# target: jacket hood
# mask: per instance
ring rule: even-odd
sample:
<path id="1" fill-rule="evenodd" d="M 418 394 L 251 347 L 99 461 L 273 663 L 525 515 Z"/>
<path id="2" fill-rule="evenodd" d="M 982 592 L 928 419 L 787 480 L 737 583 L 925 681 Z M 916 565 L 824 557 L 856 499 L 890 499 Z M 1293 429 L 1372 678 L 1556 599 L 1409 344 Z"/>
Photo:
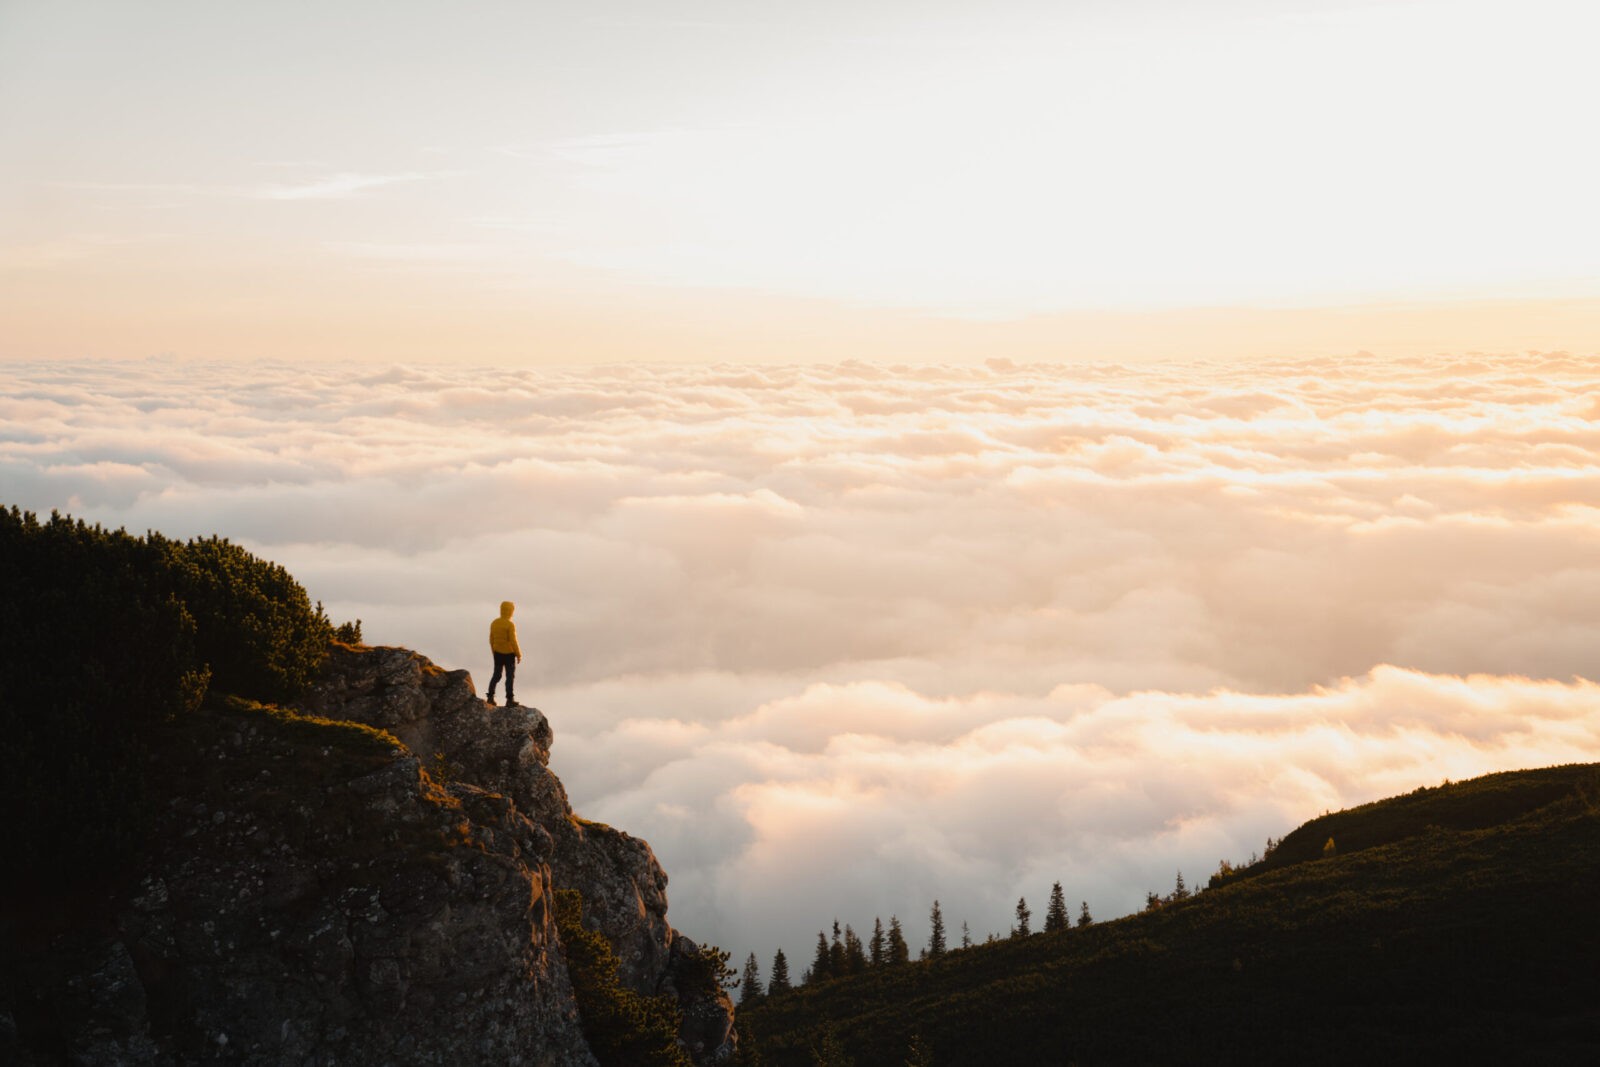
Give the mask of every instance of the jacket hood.
<path id="1" fill-rule="evenodd" d="M 508 619 L 512 616 L 515 607 L 514 602 L 508 601 L 501 602 L 500 609 L 500 618 Z"/>

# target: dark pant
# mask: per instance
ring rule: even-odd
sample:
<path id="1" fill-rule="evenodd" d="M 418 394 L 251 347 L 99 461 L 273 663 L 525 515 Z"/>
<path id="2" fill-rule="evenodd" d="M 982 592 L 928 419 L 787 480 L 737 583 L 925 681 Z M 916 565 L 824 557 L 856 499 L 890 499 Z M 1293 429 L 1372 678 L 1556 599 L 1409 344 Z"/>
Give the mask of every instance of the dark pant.
<path id="1" fill-rule="evenodd" d="M 494 668 L 488 690 L 488 699 L 493 700 L 495 690 L 503 671 L 505 676 L 506 684 L 506 700 L 508 704 L 514 702 L 513 690 L 516 665 L 516 656 L 512 653 L 493 652 Z"/>

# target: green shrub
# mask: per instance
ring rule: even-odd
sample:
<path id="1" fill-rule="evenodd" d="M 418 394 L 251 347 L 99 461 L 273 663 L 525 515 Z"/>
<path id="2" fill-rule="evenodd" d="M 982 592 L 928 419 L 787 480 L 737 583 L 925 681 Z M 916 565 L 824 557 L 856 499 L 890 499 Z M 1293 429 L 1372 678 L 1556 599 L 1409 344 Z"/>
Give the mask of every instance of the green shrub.
<path id="1" fill-rule="evenodd" d="M 674 979 L 677 986 L 685 994 L 698 994 L 713 996 L 718 990 L 730 988 L 737 984 L 738 972 L 729 965 L 730 953 L 713 945 L 702 946 L 693 954 L 680 958 L 675 964 Z"/>
<path id="2" fill-rule="evenodd" d="M 219 691 L 277 703 L 292 700 L 304 691 L 325 659 L 334 629 L 304 590 L 282 566 L 261 559 L 225 539 L 214 537 L 177 543 L 153 534 L 150 539 L 164 549 L 177 591 L 196 622 L 196 654 L 211 670 L 211 685 Z"/>
<path id="3" fill-rule="evenodd" d="M 0 585 L 7 597 L 0 615 L 0 756 L 18 812 L 0 828 L 0 849 L 26 876 L 8 881 L 4 896 L 46 896 L 85 882 L 112 879 L 139 852 L 147 835 L 154 792 L 149 745 L 157 729 L 198 706 L 209 688 L 262 700 L 287 700 L 306 687 L 326 653 L 332 628 L 287 571 L 219 538 L 177 543 L 154 533 L 141 538 L 52 513 L 48 522 L 14 508 L 0 508 Z"/>
<path id="4" fill-rule="evenodd" d="M 556 890 L 556 919 L 585 1038 L 601 1067 L 692 1067 L 692 1062 L 676 1040 L 680 1017 L 670 997 L 643 997 L 621 985 L 618 975 L 618 963 L 605 936 L 585 928 L 582 923 L 582 896 L 576 889 Z"/>

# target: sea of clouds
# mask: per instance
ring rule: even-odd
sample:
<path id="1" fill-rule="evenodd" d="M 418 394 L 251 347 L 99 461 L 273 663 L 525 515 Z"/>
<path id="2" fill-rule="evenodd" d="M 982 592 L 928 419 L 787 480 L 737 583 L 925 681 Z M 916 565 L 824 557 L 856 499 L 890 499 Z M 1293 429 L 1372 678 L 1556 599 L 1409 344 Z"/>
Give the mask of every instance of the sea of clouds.
<path id="1" fill-rule="evenodd" d="M 336 620 L 361 617 L 369 642 L 405 644 L 487 682 L 486 624 L 512 598 L 525 653 L 517 696 L 547 712 L 557 733 L 553 761 L 579 812 L 649 839 L 671 876 L 672 921 L 693 936 L 768 959 L 780 943 L 800 970 L 820 929 L 836 917 L 862 931 L 896 913 L 917 946 L 936 896 L 953 931 L 1005 932 L 1019 894 L 1040 913 L 1053 880 L 1104 919 L 1134 909 L 1182 870 L 1191 885 L 1318 812 L 1481 772 L 1599 758 L 1600 525 L 1600 359 L 1533 354 L 1497 357 L 1104 366 L 620 366 L 553 369 L 126 363 L 0 364 L 0 502 L 176 536 L 220 533 L 288 566 Z"/>

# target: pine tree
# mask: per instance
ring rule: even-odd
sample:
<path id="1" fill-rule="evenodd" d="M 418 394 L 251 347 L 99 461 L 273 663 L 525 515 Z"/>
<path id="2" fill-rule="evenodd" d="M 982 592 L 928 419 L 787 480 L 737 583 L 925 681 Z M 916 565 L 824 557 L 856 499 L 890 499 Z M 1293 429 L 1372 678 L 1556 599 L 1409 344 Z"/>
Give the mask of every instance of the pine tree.
<path id="1" fill-rule="evenodd" d="M 903 964 L 909 962 L 909 948 L 897 917 L 892 915 L 888 936 L 888 954 L 887 963 L 892 964 Z"/>
<path id="2" fill-rule="evenodd" d="M 1187 899 L 1190 895 L 1180 869 L 1177 873 L 1172 899 L 1175 901 Z"/>
<path id="3" fill-rule="evenodd" d="M 946 941 L 944 925 L 939 901 L 935 899 L 930 914 L 930 922 L 931 930 L 928 948 L 928 956 L 935 958 L 942 956 L 946 950 Z"/>
<path id="4" fill-rule="evenodd" d="M 1019 897 L 1015 911 L 1017 923 L 1012 932 L 1013 937 L 1025 937 L 1030 935 L 1031 931 L 1030 927 L 1031 913 L 1026 904 L 1025 897 Z"/>
<path id="5" fill-rule="evenodd" d="M 819 931 L 816 951 L 812 965 L 808 973 L 807 984 L 820 982 L 832 977 L 831 959 L 828 942 L 824 933 Z"/>
<path id="6" fill-rule="evenodd" d="M 874 967 L 882 965 L 885 961 L 885 934 L 881 918 L 875 918 L 874 930 L 869 943 L 869 964 Z"/>
<path id="7" fill-rule="evenodd" d="M 1063 890 L 1060 882 L 1056 881 L 1052 887 L 1047 910 L 1044 927 L 1045 932 L 1054 932 L 1066 929 L 1071 924 L 1065 903 Z"/>
<path id="8" fill-rule="evenodd" d="M 844 966 L 846 974 L 860 974 L 867 968 L 867 962 L 863 944 L 848 923 L 845 927 L 844 940 Z"/>
<path id="9" fill-rule="evenodd" d="M 1081 901 L 1080 906 L 1080 912 L 1077 921 L 1077 926 L 1081 928 L 1091 925 L 1093 921 L 1086 901 Z"/>
<path id="10" fill-rule="evenodd" d="M 854 1061 L 846 1053 L 832 1025 L 827 1025 L 823 1030 L 819 1041 L 811 1047 L 812 1067 L 854 1067 Z"/>
<path id="11" fill-rule="evenodd" d="M 776 951 L 772 964 L 771 975 L 768 985 L 768 993 L 769 997 L 788 992 L 792 990 L 786 957 L 781 948 Z"/>
<path id="12" fill-rule="evenodd" d="M 832 929 L 832 940 L 828 950 L 829 960 L 829 974 L 833 977 L 840 977 L 847 973 L 846 962 L 846 955 L 839 921 L 834 919 Z"/>
<path id="13" fill-rule="evenodd" d="M 751 1006 L 761 998 L 763 992 L 759 972 L 759 966 L 755 956 L 753 952 L 748 955 L 740 983 L 740 994 L 737 1007 L 743 1008 Z"/>
<path id="14" fill-rule="evenodd" d="M 971 947 L 972 942 L 969 927 L 967 922 L 963 920 L 962 927 L 961 947 L 964 949 Z"/>
<path id="15" fill-rule="evenodd" d="M 736 1032 L 737 1042 L 733 1056 L 728 1062 L 728 1067 L 763 1067 L 763 1060 L 753 1035 L 745 1024 L 739 1024 Z"/>

